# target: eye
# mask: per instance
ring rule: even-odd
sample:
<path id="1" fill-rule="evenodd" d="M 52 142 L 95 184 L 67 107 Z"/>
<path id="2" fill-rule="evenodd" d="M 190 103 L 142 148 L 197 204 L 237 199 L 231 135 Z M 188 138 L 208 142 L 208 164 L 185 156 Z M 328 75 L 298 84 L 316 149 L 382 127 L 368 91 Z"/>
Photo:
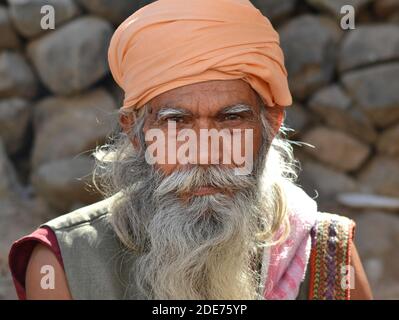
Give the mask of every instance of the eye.
<path id="1" fill-rule="evenodd" d="M 224 116 L 224 120 L 238 120 L 242 118 L 240 115 L 236 114 L 228 114 Z"/>
<path id="2" fill-rule="evenodd" d="M 172 116 L 162 119 L 167 122 L 171 122 L 182 123 L 184 122 L 184 118 L 181 116 Z"/>

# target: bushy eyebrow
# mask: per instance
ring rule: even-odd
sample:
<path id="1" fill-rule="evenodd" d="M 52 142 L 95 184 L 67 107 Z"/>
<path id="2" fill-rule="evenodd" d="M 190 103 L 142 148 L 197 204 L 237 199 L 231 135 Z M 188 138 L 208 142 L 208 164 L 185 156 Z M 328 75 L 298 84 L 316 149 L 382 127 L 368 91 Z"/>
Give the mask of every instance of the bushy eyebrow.
<path id="1" fill-rule="evenodd" d="M 192 113 L 185 109 L 177 107 L 163 107 L 158 111 L 156 116 L 157 120 L 170 116 L 185 116 L 192 115 L 190 114 Z"/>
<path id="2" fill-rule="evenodd" d="M 224 115 L 227 114 L 237 114 L 246 112 L 249 113 L 254 113 L 253 109 L 251 106 L 244 104 L 240 103 L 238 104 L 237 104 L 223 108 L 219 113 Z"/>
<path id="3" fill-rule="evenodd" d="M 163 119 L 167 117 L 184 116 L 189 116 L 193 114 L 188 110 L 183 108 L 177 107 L 163 107 L 157 112 L 156 117 L 156 119 L 159 120 Z M 234 105 L 228 106 L 219 111 L 218 114 L 219 115 L 233 114 L 248 113 L 254 114 L 253 108 L 251 106 L 241 103 L 239 103 Z"/>

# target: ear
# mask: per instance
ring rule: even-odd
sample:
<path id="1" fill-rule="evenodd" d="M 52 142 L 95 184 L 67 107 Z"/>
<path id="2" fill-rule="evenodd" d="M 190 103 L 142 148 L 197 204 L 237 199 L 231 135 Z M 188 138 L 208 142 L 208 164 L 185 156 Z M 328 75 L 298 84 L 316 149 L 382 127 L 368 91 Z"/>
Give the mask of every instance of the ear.
<path id="1" fill-rule="evenodd" d="M 284 119 L 285 109 L 286 108 L 278 105 L 276 105 L 272 107 L 266 107 L 268 108 L 268 112 L 267 112 L 269 124 L 271 125 L 273 132 L 274 135 L 277 135 L 282 124 Z"/>
<path id="2" fill-rule="evenodd" d="M 128 113 L 123 112 L 119 114 L 119 123 L 123 131 L 127 134 L 129 134 L 133 125 L 134 125 L 135 121 L 135 116 L 133 112 L 130 112 Z"/>
<path id="3" fill-rule="evenodd" d="M 135 149 L 136 148 L 140 145 L 139 144 L 137 137 L 132 137 L 131 135 L 131 131 L 136 120 L 136 116 L 134 112 L 124 112 L 119 114 L 119 123 L 124 133 L 126 133 L 130 139 Z"/>
<path id="4" fill-rule="evenodd" d="M 280 128 L 284 120 L 285 111 L 285 107 L 281 106 L 277 104 L 271 107 L 267 106 L 267 103 L 263 101 L 263 100 L 260 94 L 258 94 L 255 90 L 259 105 L 261 108 L 265 108 L 267 109 L 266 116 L 268 122 L 271 126 L 272 127 L 273 137 L 278 134 Z"/>
<path id="5" fill-rule="evenodd" d="M 273 128 L 277 134 L 284 120 L 285 110 L 285 108 L 281 106 L 276 106 L 276 126 L 277 127 Z"/>

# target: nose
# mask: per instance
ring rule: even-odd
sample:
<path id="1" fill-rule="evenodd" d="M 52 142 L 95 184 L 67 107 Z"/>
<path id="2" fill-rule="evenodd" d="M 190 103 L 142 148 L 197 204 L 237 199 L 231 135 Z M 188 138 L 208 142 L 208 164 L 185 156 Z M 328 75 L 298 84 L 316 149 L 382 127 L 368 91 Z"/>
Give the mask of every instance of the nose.
<path id="1" fill-rule="evenodd" d="M 212 122 L 208 121 L 204 122 L 196 132 L 197 136 L 197 155 L 197 163 L 201 165 L 219 165 L 226 164 L 230 158 L 231 152 L 231 138 L 229 130 L 225 129 L 220 130 L 215 127 Z"/>

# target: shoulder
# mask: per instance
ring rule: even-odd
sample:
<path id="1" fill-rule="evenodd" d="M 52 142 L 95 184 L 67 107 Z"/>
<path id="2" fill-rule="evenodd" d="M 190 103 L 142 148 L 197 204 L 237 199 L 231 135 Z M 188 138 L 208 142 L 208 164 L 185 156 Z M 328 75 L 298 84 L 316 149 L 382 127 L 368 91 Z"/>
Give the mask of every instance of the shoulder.
<path id="1" fill-rule="evenodd" d="M 16 291 L 19 299 L 27 299 L 27 281 L 32 279 L 36 286 L 40 286 L 40 280 L 47 272 L 50 277 L 52 269 L 44 266 L 53 266 L 57 279 L 63 279 L 65 270 L 64 261 L 69 258 L 68 253 L 73 252 L 79 256 L 81 250 L 76 249 L 86 248 L 85 253 L 93 251 L 93 245 L 97 244 L 106 235 L 110 234 L 107 219 L 110 198 L 82 207 L 44 223 L 32 233 L 17 240 L 12 244 L 9 254 L 9 265 L 13 278 Z M 54 290 L 49 290 L 45 293 L 54 293 Z"/>
<path id="2" fill-rule="evenodd" d="M 26 299 L 25 280 L 28 264 L 35 248 L 38 244 L 49 249 L 58 260 L 59 263 L 62 267 L 62 259 L 60 250 L 57 239 L 53 231 L 49 228 L 42 227 L 35 230 L 34 232 L 19 239 L 12 244 L 9 254 L 9 266 L 13 279 L 13 280 L 18 297 L 22 300 Z"/>
<path id="3" fill-rule="evenodd" d="M 108 219 L 110 198 L 82 207 L 51 220 L 41 225 L 41 229 L 45 228 L 51 230 L 50 234 L 54 235 L 57 246 L 49 246 L 47 242 L 37 241 L 31 244 L 31 251 L 27 261 L 24 283 L 25 295 L 26 299 L 54 299 L 59 300 L 72 299 L 68 278 L 70 266 L 76 259 L 80 260 L 84 256 L 92 258 L 92 261 L 96 261 L 93 257 L 94 254 L 99 254 L 98 243 L 107 233 L 108 229 Z M 64 260 L 66 265 L 62 264 Z"/>
<path id="4" fill-rule="evenodd" d="M 83 207 L 82 207 L 70 212 L 60 216 L 45 223 L 41 226 L 46 226 L 50 227 L 54 231 L 71 228 L 78 227 L 82 225 L 91 224 L 95 224 L 99 220 L 103 219 L 109 212 L 109 207 L 113 198 L 108 198 Z"/>
<path id="5" fill-rule="evenodd" d="M 110 201 L 110 197 L 104 200 L 76 210 L 46 223 L 44 225 L 52 229 L 57 238 L 62 255 L 64 265 L 64 269 L 70 291 L 74 299 L 90 299 L 123 296 L 122 287 L 119 282 L 119 278 L 125 276 L 116 271 L 120 269 L 127 252 L 115 232 L 111 222 L 112 213 L 112 207 Z"/>
<path id="6" fill-rule="evenodd" d="M 371 289 L 364 269 L 359 255 L 357 249 L 353 240 L 350 243 L 350 264 L 351 268 L 350 281 L 351 286 L 350 293 L 350 300 L 369 300 L 373 299 L 373 297 Z"/>
<path id="7" fill-rule="evenodd" d="M 87 206 L 82 207 L 42 224 L 41 227 L 47 227 L 51 229 L 56 236 L 64 255 L 66 254 L 66 250 L 68 250 L 75 254 L 79 254 L 74 250 L 78 248 L 88 252 L 94 248 L 101 247 L 104 241 L 108 243 L 115 241 L 115 235 L 110 222 L 111 212 L 111 206 L 113 197 L 111 197 L 92 204 Z"/>
<path id="8" fill-rule="evenodd" d="M 37 244 L 33 250 L 29 260 L 26 272 L 25 286 L 26 290 L 26 299 L 61 299 L 66 300 L 72 299 L 68 286 L 64 270 L 62 266 L 53 251 L 41 244 Z"/>

